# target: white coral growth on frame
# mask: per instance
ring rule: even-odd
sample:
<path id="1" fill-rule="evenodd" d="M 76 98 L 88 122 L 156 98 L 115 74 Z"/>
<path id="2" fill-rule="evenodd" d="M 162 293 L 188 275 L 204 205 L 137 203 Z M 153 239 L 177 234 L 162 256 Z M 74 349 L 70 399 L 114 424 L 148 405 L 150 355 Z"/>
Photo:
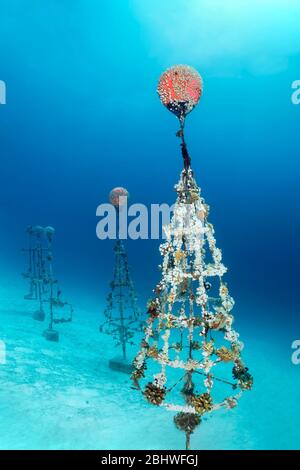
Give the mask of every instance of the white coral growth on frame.
<path id="1" fill-rule="evenodd" d="M 243 345 L 239 340 L 239 336 L 233 327 L 233 317 L 231 313 L 234 303 L 227 286 L 222 279 L 227 270 L 222 261 L 222 253 L 216 244 L 213 225 L 208 222 L 209 208 L 205 202 L 195 181 L 192 170 L 189 168 L 182 171 L 179 182 L 175 187 L 178 195 L 171 222 L 165 229 L 166 241 L 159 246 L 163 261 L 161 266 L 162 276 L 155 290 L 155 296 L 148 304 L 148 318 L 143 342 L 134 362 L 135 369 L 132 375 L 135 385 L 143 390 L 145 398 L 151 403 L 184 414 L 188 417 L 192 414 L 200 416 L 220 408 L 234 408 L 243 391 L 251 388 L 253 380 L 242 360 L 241 353 Z M 214 397 L 213 392 L 218 383 L 229 388 L 229 393 L 222 391 Z M 156 371 L 151 381 L 143 384 L 152 367 Z M 229 378 L 222 375 L 228 372 L 228 365 L 231 365 Z M 175 380 L 174 370 L 179 373 L 179 378 Z M 217 374 L 220 367 L 223 374 Z"/>

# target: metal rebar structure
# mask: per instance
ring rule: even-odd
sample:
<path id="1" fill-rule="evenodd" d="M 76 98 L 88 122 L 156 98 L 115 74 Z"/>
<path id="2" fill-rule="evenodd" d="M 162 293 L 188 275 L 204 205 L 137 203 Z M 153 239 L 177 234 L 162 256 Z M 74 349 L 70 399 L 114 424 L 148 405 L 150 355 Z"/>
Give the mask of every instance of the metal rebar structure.
<path id="1" fill-rule="evenodd" d="M 126 364 L 127 354 L 127 345 L 134 345 L 134 335 L 142 330 L 142 325 L 140 319 L 140 311 L 137 304 L 137 297 L 133 283 L 130 274 L 127 255 L 124 244 L 118 237 L 114 248 L 115 260 L 114 262 L 113 279 L 110 284 L 110 291 L 106 298 L 107 302 L 104 312 L 106 320 L 100 326 L 99 331 L 112 336 L 116 346 L 121 347 L 122 353 L 122 361 L 116 360 L 111 360 L 109 364 L 111 368 L 125 372 L 131 372 L 132 368 L 131 364 Z M 119 224 L 119 198 L 116 204 L 113 200 L 111 195 L 110 199 L 116 210 L 117 224 L 117 235 Z M 123 188 L 116 188 L 112 191 L 126 191 L 126 198 L 129 193 Z"/>
<path id="2" fill-rule="evenodd" d="M 21 251 L 28 253 L 28 267 L 23 275 L 29 282 L 29 293 L 24 295 L 24 299 L 38 302 L 38 309 L 33 314 L 34 319 L 40 321 L 44 321 L 46 317 L 46 313 L 45 306 L 48 306 L 49 312 L 49 325 L 43 334 L 47 340 L 54 341 L 59 341 L 59 333 L 53 328 L 53 324 L 69 322 L 72 321 L 73 308 L 70 303 L 61 300 L 61 291 L 59 287 L 57 279 L 54 278 L 52 265 L 53 257 L 52 248 L 53 238 L 55 231 L 52 227 L 31 226 L 26 230 L 29 237 L 29 247 Z M 58 316 L 56 313 L 57 309 L 61 309 L 65 307 L 69 308 L 67 316 Z"/>
<path id="3" fill-rule="evenodd" d="M 163 259 L 161 266 L 162 276 L 155 289 L 155 296 L 148 304 L 148 317 L 140 350 L 134 361 L 135 370 L 132 375 L 134 387 L 141 391 L 145 399 L 153 405 L 175 412 L 174 423 L 178 429 L 185 433 L 185 448 L 189 451 L 191 435 L 208 414 L 220 409 L 233 409 L 245 391 L 252 390 L 253 379 L 242 359 L 243 344 L 240 340 L 238 332 L 232 327 L 234 319 L 232 312 L 234 301 L 223 278 L 227 270 L 222 261 L 222 252 L 217 246 L 214 228 L 209 219 L 209 208 L 201 194 L 201 190 L 195 179 L 184 135 L 185 116 L 198 104 L 202 91 L 202 80 L 198 72 L 188 66 L 179 65 L 172 67 L 164 72 L 159 81 L 158 93 L 163 104 L 178 117 L 181 125 L 177 135 L 181 140 L 181 151 L 183 159 L 183 169 L 176 187 L 177 197 L 170 223 L 165 227 L 166 239 L 159 248 Z"/>

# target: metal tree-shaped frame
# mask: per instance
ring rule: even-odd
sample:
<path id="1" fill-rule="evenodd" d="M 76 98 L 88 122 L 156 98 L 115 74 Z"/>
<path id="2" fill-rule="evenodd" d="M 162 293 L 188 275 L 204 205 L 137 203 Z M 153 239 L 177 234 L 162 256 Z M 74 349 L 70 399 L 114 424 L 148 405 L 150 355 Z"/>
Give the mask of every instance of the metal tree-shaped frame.
<path id="1" fill-rule="evenodd" d="M 190 436 L 201 421 L 204 415 L 220 408 L 234 408 L 243 391 L 251 389 L 253 380 L 241 357 L 242 344 L 239 340 L 239 334 L 232 328 L 233 318 L 231 312 L 234 302 L 222 278 L 227 270 L 222 262 L 222 252 L 216 245 L 213 225 L 208 221 L 209 209 L 194 178 L 191 163 L 184 136 L 184 117 L 193 107 L 178 98 L 178 86 L 177 88 L 176 103 L 170 106 L 168 102 L 164 103 L 180 119 L 180 129 L 177 135 L 181 140 L 181 149 L 184 163 L 179 182 L 176 186 L 177 198 L 171 222 L 165 229 L 166 241 L 160 245 L 160 251 L 163 257 L 162 269 L 162 277 L 155 290 L 155 296 L 148 304 L 148 318 L 143 341 L 134 362 L 135 369 L 132 375 L 135 387 L 141 390 L 149 403 L 177 412 L 174 418 L 175 425 L 186 434 L 186 449 L 190 449 Z M 184 75 L 180 82 L 185 87 L 188 83 L 189 73 L 194 81 L 197 72 L 183 66 L 176 66 L 169 76 L 174 77 L 178 85 L 178 76 L 184 69 Z M 151 372 L 154 377 L 149 381 L 148 376 Z M 197 83 L 202 85 L 200 78 Z M 169 79 L 166 86 L 170 86 Z"/>
<path id="2" fill-rule="evenodd" d="M 43 333 L 46 338 L 51 341 L 59 341 L 59 333 L 53 328 L 53 324 L 69 322 L 72 321 L 73 308 L 71 304 L 61 299 L 61 291 L 59 287 L 57 279 L 54 278 L 52 265 L 53 257 L 53 238 L 55 231 L 52 227 L 30 226 L 27 230 L 29 238 L 29 247 L 22 250 L 28 253 L 28 267 L 25 273 L 23 273 L 23 277 L 29 280 L 29 293 L 24 296 L 24 299 L 29 300 L 37 301 L 39 306 L 38 310 L 34 312 L 33 318 L 39 321 L 44 321 L 46 315 L 44 306 L 49 304 L 49 326 Z M 69 311 L 67 316 L 59 316 L 55 314 L 55 310 L 68 307 Z"/>

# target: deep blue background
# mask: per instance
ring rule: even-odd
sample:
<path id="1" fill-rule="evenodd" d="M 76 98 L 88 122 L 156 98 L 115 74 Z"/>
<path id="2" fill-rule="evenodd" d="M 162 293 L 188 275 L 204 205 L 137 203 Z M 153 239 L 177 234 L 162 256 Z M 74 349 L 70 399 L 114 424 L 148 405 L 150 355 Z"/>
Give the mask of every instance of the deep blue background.
<path id="1" fill-rule="evenodd" d="M 181 158 L 175 133 L 178 127 L 175 118 L 162 107 L 156 94 L 157 81 L 164 69 L 174 63 L 189 63 L 202 74 L 204 82 L 204 94 L 199 105 L 188 118 L 186 132 L 194 170 L 207 202 L 211 205 L 211 219 L 215 226 L 218 245 L 223 249 L 224 261 L 230 269 L 228 277 L 232 292 L 240 307 L 236 314 L 243 317 L 243 310 L 253 307 L 253 316 L 245 320 L 253 323 L 263 321 L 275 328 L 282 315 L 292 324 L 299 321 L 299 168 L 299 131 L 300 107 L 291 103 L 291 83 L 300 77 L 300 40 L 298 30 L 300 8 L 293 2 L 287 7 L 281 1 L 276 12 L 269 2 L 245 2 L 245 10 L 233 7 L 235 2 L 225 2 L 230 10 L 230 23 L 222 8 L 222 2 L 192 1 L 186 12 L 183 1 L 167 2 L 73 0 L 40 2 L 39 1 L 0 1 L 0 78 L 7 83 L 7 104 L 0 107 L 0 214 L 1 218 L 0 247 L 2 269 L 18 276 L 24 266 L 20 249 L 26 242 L 24 231 L 28 224 L 53 225 L 57 231 L 55 244 L 56 270 L 66 289 L 86 294 L 91 301 L 101 304 L 112 273 L 112 241 L 99 241 L 95 234 L 97 205 L 106 201 L 110 188 L 120 185 L 128 187 L 132 202 L 152 203 L 175 202 L 173 186 L 177 181 L 181 167 Z M 146 300 L 158 278 L 158 241 L 140 241 L 127 243 L 133 276 L 142 301 Z M 193 4 L 198 16 L 191 25 Z M 225 51 L 217 51 L 223 43 Z"/>

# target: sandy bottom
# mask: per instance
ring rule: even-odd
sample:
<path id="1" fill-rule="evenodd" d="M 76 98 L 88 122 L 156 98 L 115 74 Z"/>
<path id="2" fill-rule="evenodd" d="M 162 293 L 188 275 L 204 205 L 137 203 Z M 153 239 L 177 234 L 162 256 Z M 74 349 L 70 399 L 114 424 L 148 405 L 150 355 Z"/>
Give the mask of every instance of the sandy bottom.
<path id="1" fill-rule="evenodd" d="M 109 337 L 99 334 L 98 328 L 101 312 L 80 310 L 76 309 L 74 323 L 58 326 L 61 335 L 59 344 L 45 341 L 41 334 L 46 325 L 33 320 L 30 316 L 35 306 L 22 300 L 23 291 L 14 286 L 8 285 L 0 287 L 0 338 L 6 345 L 6 364 L 0 364 L 0 449 L 183 449 L 185 436 L 173 426 L 173 413 L 147 405 L 139 394 L 130 388 L 131 384 L 127 375 L 109 370 L 107 362 L 118 353 L 112 346 Z M 247 340 L 247 360 L 255 379 L 254 391 L 245 394 L 237 408 L 229 412 L 220 411 L 209 417 L 192 436 L 192 448 L 197 449 L 300 449 L 300 366 L 292 366 L 290 344 L 296 334 L 292 332 L 279 342 L 270 333 L 258 336 L 249 329 Z M 15 303 L 10 299 L 17 299 Z"/>

